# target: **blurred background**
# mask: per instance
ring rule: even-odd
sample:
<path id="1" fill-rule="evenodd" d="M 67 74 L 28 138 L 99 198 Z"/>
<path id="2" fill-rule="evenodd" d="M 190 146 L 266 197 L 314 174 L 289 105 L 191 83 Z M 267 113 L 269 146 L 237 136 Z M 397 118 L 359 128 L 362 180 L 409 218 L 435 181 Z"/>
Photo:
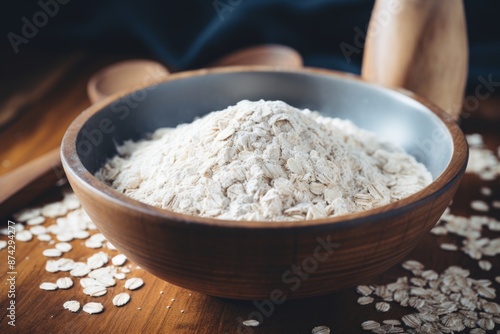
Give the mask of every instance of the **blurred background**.
<path id="1" fill-rule="evenodd" d="M 32 49 L 47 52 L 64 52 L 80 50 L 98 54 L 118 54 L 124 57 L 141 57 L 157 59 L 163 63 L 172 71 L 183 70 L 202 67 L 223 55 L 240 48 L 257 44 L 270 43 L 284 44 L 298 50 L 303 57 L 305 65 L 359 73 L 363 50 L 354 43 L 360 31 L 365 32 L 373 5 L 373 0 L 187 0 L 180 1 L 82 0 L 19 0 L 9 3 L 2 11 L 0 25 L 3 36 L 1 49 L 2 56 L 11 59 L 15 56 L 28 57 Z M 492 75 L 500 80 L 500 25 L 498 21 L 500 2 L 491 0 L 465 0 L 470 48 L 470 70 L 469 89 L 473 88 L 478 76 Z M 35 25 L 34 29 L 24 28 L 27 20 Z M 9 67 L 8 63 L 2 61 L 2 67 Z M 49 15 L 38 14 L 41 10 Z"/>

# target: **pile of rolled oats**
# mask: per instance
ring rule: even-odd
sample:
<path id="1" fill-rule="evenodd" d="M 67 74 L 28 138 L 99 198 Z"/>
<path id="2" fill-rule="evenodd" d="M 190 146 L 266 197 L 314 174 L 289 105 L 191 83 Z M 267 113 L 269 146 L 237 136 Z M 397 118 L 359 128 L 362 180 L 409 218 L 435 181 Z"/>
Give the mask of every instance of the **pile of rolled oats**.
<path id="1" fill-rule="evenodd" d="M 223 219 L 284 221 L 322 218 L 360 211 L 387 204 L 417 192 L 430 183 L 432 178 L 426 168 L 401 149 L 369 132 L 358 128 L 349 121 L 324 117 L 318 113 L 294 108 L 281 101 L 243 101 L 222 111 L 213 112 L 191 123 L 157 130 L 150 139 L 137 142 L 128 141 L 118 149 L 119 155 L 110 160 L 95 176 L 126 195 L 151 205 L 183 213 Z"/>

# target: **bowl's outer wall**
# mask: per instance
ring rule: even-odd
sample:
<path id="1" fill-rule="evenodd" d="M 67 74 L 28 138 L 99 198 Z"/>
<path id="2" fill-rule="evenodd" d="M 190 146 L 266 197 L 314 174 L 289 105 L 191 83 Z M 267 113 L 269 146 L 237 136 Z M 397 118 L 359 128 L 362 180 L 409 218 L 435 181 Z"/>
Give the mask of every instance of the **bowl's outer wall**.
<path id="1" fill-rule="evenodd" d="M 313 229 L 307 227 L 294 229 L 265 229 L 225 228 L 186 223 L 168 224 L 160 217 L 148 216 L 117 203 L 96 201 L 94 190 L 81 184 L 69 173 L 71 183 L 83 206 L 100 230 L 112 244 L 144 269 L 165 280 L 180 286 L 214 296 L 239 299 L 270 299 L 270 294 L 276 289 L 283 291 L 291 299 L 326 294 L 340 289 L 365 283 L 369 279 L 384 272 L 404 258 L 417 244 L 421 236 L 432 228 L 451 200 L 460 182 L 451 183 L 437 195 L 397 213 L 389 212 L 370 222 L 363 221 L 363 227 L 327 225 Z M 292 274 L 294 265 L 300 268 L 301 273 Z M 318 238 L 326 242 L 330 247 L 324 247 Z"/>
<path id="2" fill-rule="evenodd" d="M 204 225 L 148 213 L 105 196 L 90 183 L 82 181 L 81 171 L 71 167 L 78 158 L 92 174 L 116 153 L 116 145 L 128 139 L 138 139 L 160 127 L 177 125 L 214 110 L 220 110 L 243 99 L 282 100 L 296 107 L 317 110 L 326 115 L 345 118 L 390 140 L 398 142 L 427 166 L 435 178 L 445 170 L 453 154 L 453 144 L 450 133 L 442 122 L 424 106 L 403 95 L 354 80 L 345 80 L 335 76 L 305 73 L 247 72 L 243 73 L 223 73 L 192 77 L 163 83 L 127 96 L 105 107 L 87 120 L 76 137 L 77 156 L 63 156 L 63 163 L 70 182 L 85 209 L 104 235 L 121 251 L 133 261 L 156 276 L 183 287 L 215 296 L 242 299 L 269 299 L 274 289 L 282 291 L 289 299 L 323 294 L 364 282 L 388 269 L 403 259 L 414 247 L 422 235 L 431 229 L 447 206 L 456 190 L 465 166 L 436 192 L 410 205 L 376 215 L 332 224 L 307 224 L 293 228 L 280 228 L 279 223 L 273 223 L 273 228 L 226 227 L 212 224 Z M 82 147 L 77 146 L 84 141 L 88 141 Z M 323 246 L 331 241 L 330 248 Z"/>

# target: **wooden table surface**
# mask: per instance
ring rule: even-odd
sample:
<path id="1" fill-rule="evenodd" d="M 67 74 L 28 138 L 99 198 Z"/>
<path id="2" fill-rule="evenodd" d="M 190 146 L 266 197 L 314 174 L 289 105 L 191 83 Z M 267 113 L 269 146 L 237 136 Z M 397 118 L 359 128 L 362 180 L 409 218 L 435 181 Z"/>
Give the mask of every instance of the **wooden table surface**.
<path id="1" fill-rule="evenodd" d="M 357 304 L 358 295 L 354 288 L 316 298 L 288 301 L 276 307 L 272 315 L 256 328 L 239 330 L 239 322 L 256 309 L 252 303 L 214 298 L 183 289 L 158 279 L 138 268 L 129 277 L 142 277 L 146 283 L 141 289 L 131 292 L 131 303 L 119 308 L 112 305 L 112 297 L 124 288 L 121 281 L 104 296 L 96 299 L 83 294 L 77 280 L 70 290 L 43 291 L 38 288 L 42 281 L 54 281 L 59 277 L 68 276 L 64 273 L 52 274 L 44 270 L 46 259 L 41 253 L 43 249 L 49 248 L 49 244 L 35 239 L 29 242 L 16 242 L 16 330 L 20 333 L 236 333 L 311 333 L 313 326 L 328 325 L 334 333 L 363 333 L 359 325 L 366 320 L 396 319 L 412 311 L 394 306 L 386 313 L 376 312 L 373 305 L 362 306 Z M 90 104 L 86 92 L 86 85 L 90 75 L 99 68 L 124 56 L 97 57 L 82 53 L 41 56 L 43 66 L 25 66 L 29 63 L 22 59 L 8 68 L 13 76 L 2 77 L 2 103 L 14 103 L 16 117 L 0 130 L 0 176 L 58 146 L 65 130 L 75 116 Z M 461 244 L 459 237 L 429 235 L 425 236 L 408 258 L 421 261 L 426 267 L 440 272 L 451 265 L 459 265 L 470 269 L 471 277 L 493 279 L 500 274 L 500 256 L 489 258 L 494 268 L 488 272 L 479 269 L 477 262 L 462 253 L 441 250 L 439 244 L 449 241 Z M 465 133 L 482 133 L 488 147 L 496 152 L 500 142 L 500 97 L 491 97 L 461 123 Z M 467 216 L 478 213 L 470 208 L 470 201 L 480 198 L 488 202 L 500 199 L 500 180 L 482 181 L 475 175 L 467 174 L 454 200 L 451 213 Z M 83 312 L 73 313 L 63 309 L 62 304 L 72 298 L 84 303 L 92 300 L 104 303 L 105 312 L 93 316 Z M 15 332 L 7 323 L 8 287 L 7 283 L 0 285 L 0 333 Z M 398 266 L 375 279 L 367 280 L 366 284 L 387 284 L 408 273 Z M 95 252 L 78 240 L 70 242 L 74 247 L 70 254 L 71 258 L 83 260 Z M 55 187 L 31 205 L 38 205 L 60 198 L 60 189 Z M 0 250 L 0 280 L 7 282 L 7 249 Z M 494 190 L 492 196 L 485 197 L 480 194 L 481 186 L 487 186 Z M 488 214 L 500 220 L 500 209 L 493 209 Z M 487 232 L 488 237 L 500 237 L 499 233 Z M 500 290 L 500 285 L 494 282 L 496 290 Z M 6 225 L 6 218 L 2 218 L 2 225 Z M 117 251 L 106 250 L 112 255 Z M 6 236 L 0 236 L 0 240 L 6 240 Z M 24 101 L 20 105 L 15 101 Z"/>

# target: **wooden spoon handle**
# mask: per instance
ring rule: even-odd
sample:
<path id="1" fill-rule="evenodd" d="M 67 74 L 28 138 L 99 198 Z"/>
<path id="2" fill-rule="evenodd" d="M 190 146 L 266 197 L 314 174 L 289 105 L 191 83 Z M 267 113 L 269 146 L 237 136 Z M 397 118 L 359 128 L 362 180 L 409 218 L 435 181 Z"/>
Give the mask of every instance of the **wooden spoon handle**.
<path id="1" fill-rule="evenodd" d="M 466 29 L 463 2 L 458 0 L 377 0 L 371 18 L 367 35 L 363 60 L 362 75 L 364 79 L 391 87 L 400 87 L 410 90 L 434 103 L 457 119 L 460 113 L 463 97 L 467 74 L 468 55 Z"/>
<path id="2" fill-rule="evenodd" d="M 34 160 L 0 177 L 0 218 L 6 217 L 7 215 L 31 202 L 59 181 L 64 179 L 64 172 L 60 166 L 61 162 L 60 157 L 60 149 L 57 148 Z"/>

